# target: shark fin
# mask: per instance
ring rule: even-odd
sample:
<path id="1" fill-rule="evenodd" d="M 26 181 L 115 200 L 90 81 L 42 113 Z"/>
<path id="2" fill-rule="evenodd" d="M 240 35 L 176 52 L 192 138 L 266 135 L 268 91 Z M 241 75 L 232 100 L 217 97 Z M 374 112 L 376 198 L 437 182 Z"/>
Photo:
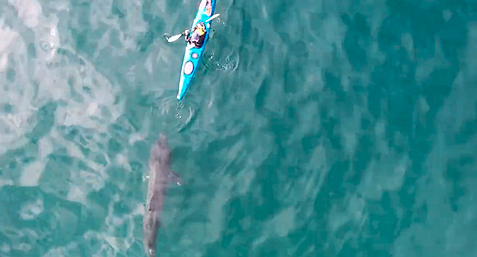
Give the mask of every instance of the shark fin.
<path id="1" fill-rule="evenodd" d="M 178 185 L 184 184 L 183 183 L 183 181 L 180 175 L 177 173 L 173 171 L 169 171 L 168 179 L 170 183 L 174 183 Z"/>

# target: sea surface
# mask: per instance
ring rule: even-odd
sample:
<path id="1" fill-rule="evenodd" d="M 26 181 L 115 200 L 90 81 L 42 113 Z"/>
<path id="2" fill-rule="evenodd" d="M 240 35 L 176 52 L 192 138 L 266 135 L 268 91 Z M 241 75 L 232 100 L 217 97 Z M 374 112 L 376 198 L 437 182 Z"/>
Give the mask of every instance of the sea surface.
<path id="1" fill-rule="evenodd" d="M 0 5 L 0 257 L 143 257 L 142 228 L 150 149 L 161 132 L 167 133 L 173 154 L 172 169 L 181 175 L 185 184 L 169 186 L 158 240 L 159 256 L 190 257 L 303 257 L 477 257 L 477 0 L 218 0 L 213 38 L 209 41 L 201 67 L 183 101 L 176 100 L 185 41 L 166 43 L 163 34 L 175 35 L 190 27 L 200 1 L 191 0 L 1 0 Z"/>

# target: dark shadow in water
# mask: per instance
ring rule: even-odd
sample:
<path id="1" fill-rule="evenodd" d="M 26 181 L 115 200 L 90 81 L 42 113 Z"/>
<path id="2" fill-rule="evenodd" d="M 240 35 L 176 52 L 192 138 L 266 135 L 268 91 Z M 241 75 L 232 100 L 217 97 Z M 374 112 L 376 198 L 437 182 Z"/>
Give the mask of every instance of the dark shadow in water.
<path id="1" fill-rule="evenodd" d="M 369 47 L 370 33 L 370 28 L 366 20 L 366 16 L 360 13 L 356 13 L 352 20 L 348 14 L 343 14 L 342 17 L 343 22 L 348 26 L 348 28 L 343 44 L 345 50 L 349 61 L 355 70 L 360 71 L 368 65 L 368 59 L 365 47 Z"/>
<path id="2" fill-rule="evenodd" d="M 54 127 L 55 121 L 55 115 L 58 104 L 55 102 L 50 102 L 45 104 L 40 108 L 36 114 L 36 118 L 38 122 L 32 130 L 24 136 L 33 142 L 37 142 L 41 138 L 50 133 L 51 129 Z"/>
<path id="3" fill-rule="evenodd" d="M 298 93 L 301 89 L 304 81 L 306 81 L 307 72 L 307 66 L 311 63 L 308 61 L 309 57 L 309 53 L 308 46 L 303 40 L 299 40 L 295 42 L 290 44 L 288 48 L 288 53 L 285 55 L 286 59 L 283 65 L 284 83 L 284 92 L 287 94 L 293 94 Z"/>
<path id="4" fill-rule="evenodd" d="M 91 11 L 91 2 L 70 1 L 71 6 L 71 10 L 72 10 L 70 14 L 71 18 L 69 26 L 74 42 L 73 46 L 79 54 L 83 53 L 90 57 L 94 56 L 94 52 L 96 51 L 98 43 L 103 35 L 108 29 L 106 26 L 101 26 L 96 30 L 92 30 L 89 19 Z"/>
<path id="5" fill-rule="evenodd" d="M 457 212 L 458 210 L 458 200 L 467 193 L 466 190 L 465 181 L 471 172 L 470 169 L 465 169 L 466 164 L 472 164 L 473 158 L 469 156 L 465 156 L 464 158 L 454 159 L 449 160 L 447 164 L 447 168 L 445 172 L 445 175 L 447 179 L 447 186 L 451 187 L 449 198 L 452 210 L 452 211 Z"/>
<path id="6" fill-rule="evenodd" d="M 148 32 L 139 39 L 137 43 L 139 52 L 143 53 L 147 51 L 149 46 L 153 43 L 156 38 L 162 38 L 164 31 L 165 23 L 163 19 L 153 13 L 154 9 L 154 0 L 145 0 L 142 4 L 142 17 L 144 21 L 148 23 L 149 27 Z"/>

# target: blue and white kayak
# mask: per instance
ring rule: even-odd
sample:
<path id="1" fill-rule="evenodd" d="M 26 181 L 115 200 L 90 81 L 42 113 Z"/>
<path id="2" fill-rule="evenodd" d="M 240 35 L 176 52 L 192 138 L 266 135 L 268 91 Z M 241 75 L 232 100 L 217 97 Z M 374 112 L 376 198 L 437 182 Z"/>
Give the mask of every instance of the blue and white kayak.
<path id="1" fill-rule="evenodd" d="M 206 26 L 206 33 L 204 41 L 201 48 L 197 48 L 189 43 L 187 43 L 183 60 L 182 65 L 180 77 L 179 88 L 177 96 L 177 100 L 182 100 L 188 89 L 195 75 L 198 68 L 205 48 L 208 41 L 211 30 L 211 24 L 213 20 L 205 22 L 214 15 L 215 10 L 216 0 L 202 0 L 199 6 L 199 8 L 191 28 L 191 34 L 193 29 L 199 22 L 203 22 Z M 207 2 L 211 2 L 209 6 L 205 6 Z"/>

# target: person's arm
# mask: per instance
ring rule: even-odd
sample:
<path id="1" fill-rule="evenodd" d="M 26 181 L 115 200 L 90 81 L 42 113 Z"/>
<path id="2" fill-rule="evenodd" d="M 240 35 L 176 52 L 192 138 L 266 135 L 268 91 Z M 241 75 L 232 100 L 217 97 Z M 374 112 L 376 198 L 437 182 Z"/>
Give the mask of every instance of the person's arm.
<path id="1" fill-rule="evenodd" d="M 190 30 L 188 29 L 184 31 L 185 37 L 185 41 L 189 41 L 190 37 Z"/>

